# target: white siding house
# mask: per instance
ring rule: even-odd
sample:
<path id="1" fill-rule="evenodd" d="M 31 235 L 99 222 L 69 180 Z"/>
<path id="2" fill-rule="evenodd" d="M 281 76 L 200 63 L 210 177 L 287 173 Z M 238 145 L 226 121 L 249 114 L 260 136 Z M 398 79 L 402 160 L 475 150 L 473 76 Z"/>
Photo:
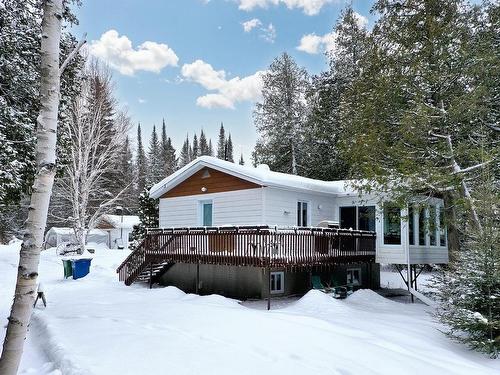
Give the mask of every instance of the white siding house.
<path id="1" fill-rule="evenodd" d="M 267 166 L 251 167 L 242 166 L 203 155 L 151 188 L 150 194 L 151 198 L 160 198 L 159 209 L 159 227 L 186 227 L 240 225 L 299 226 L 316 226 L 324 220 L 340 222 L 340 227 L 375 231 L 377 235 L 377 252 L 376 259 L 378 263 L 407 264 L 407 245 L 409 249 L 410 264 L 448 263 L 448 251 L 446 233 L 442 219 L 443 200 L 436 198 L 426 198 L 426 204 L 410 208 L 411 216 L 408 221 L 408 210 L 399 210 L 375 194 L 360 197 L 358 192 L 350 187 L 349 181 L 321 181 L 270 171 Z"/>

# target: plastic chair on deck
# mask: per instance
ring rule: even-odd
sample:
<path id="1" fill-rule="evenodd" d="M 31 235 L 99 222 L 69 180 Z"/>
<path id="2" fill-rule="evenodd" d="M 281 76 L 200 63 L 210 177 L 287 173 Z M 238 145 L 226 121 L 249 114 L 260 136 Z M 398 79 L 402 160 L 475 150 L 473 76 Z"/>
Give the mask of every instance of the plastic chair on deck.
<path id="1" fill-rule="evenodd" d="M 330 289 L 324 286 L 321 280 L 320 276 L 315 275 L 311 277 L 311 281 L 312 283 L 313 289 L 322 291 L 322 292 L 326 293 L 330 292 Z"/>

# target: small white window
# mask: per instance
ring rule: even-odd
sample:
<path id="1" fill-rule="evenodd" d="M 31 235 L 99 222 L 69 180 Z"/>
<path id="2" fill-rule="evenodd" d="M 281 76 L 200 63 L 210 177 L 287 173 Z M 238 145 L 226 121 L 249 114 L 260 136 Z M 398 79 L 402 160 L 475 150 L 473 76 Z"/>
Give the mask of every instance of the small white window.
<path id="1" fill-rule="evenodd" d="M 302 201 L 298 201 L 297 204 L 297 226 L 306 227 L 308 226 L 308 202 Z"/>
<path id="2" fill-rule="evenodd" d="M 359 268 L 354 268 L 352 269 L 347 269 L 347 285 L 360 286 L 361 284 L 361 269 Z"/>
<path id="3" fill-rule="evenodd" d="M 271 272 L 270 277 L 271 275 L 270 280 L 271 294 L 277 294 L 284 293 L 284 272 Z"/>

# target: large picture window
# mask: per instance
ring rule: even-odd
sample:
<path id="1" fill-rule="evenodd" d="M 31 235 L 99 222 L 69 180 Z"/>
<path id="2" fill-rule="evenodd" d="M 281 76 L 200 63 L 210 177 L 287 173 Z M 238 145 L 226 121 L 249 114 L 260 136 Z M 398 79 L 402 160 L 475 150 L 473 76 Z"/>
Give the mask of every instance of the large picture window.
<path id="1" fill-rule="evenodd" d="M 297 226 L 307 227 L 308 225 L 308 202 L 301 201 L 297 201 Z"/>
<path id="2" fill-rule="evenodd" d="M 370 231 L 375 231 L 375 206 L 349 206 L 345 207 L 340 207 L 340 227 L 346 229 L 354 229 Z"/>
<path id="3" fill-rule="evenodd" d="M 383 209 L 384 237 L 384 244 L 392 244 L 401 245 L 401 221 L 400 208 L 394 205 L 386 204 Z"/>

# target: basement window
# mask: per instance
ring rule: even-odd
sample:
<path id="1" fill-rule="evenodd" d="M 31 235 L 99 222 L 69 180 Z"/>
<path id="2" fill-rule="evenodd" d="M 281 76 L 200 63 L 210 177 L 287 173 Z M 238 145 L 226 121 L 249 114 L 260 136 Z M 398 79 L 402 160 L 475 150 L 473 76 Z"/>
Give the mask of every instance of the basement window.
<path id="1" fill-rule="evenodd" d="M 347 269 L 347 285 L 360 286 L 361 284 L 361 268 L 354 268 L 350 269 Z"/>
<path id="2" fill-rule="evenodd" d="M 284 272 L 271 272 L 270 276 L 270 284 L 271 294 L 279 294 L 284 293 Z"/>

